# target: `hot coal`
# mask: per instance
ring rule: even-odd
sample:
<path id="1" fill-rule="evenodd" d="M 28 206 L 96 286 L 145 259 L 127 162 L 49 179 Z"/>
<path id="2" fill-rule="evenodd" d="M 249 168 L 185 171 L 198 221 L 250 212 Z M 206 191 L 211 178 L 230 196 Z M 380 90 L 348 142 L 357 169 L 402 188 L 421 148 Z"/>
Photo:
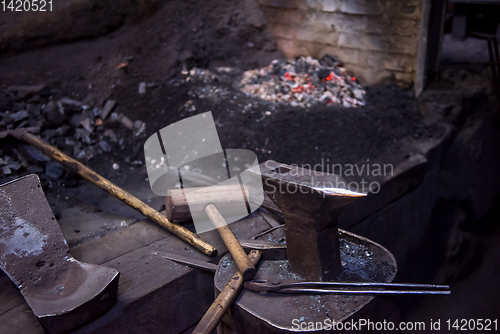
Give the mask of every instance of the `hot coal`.
<path id="1" fill-rule="evenodd" d="M 240 83 L 242 91 L 250 95 L 256 96 L 266 101 L 286 103 L 292 106 L 303 106 L 307 107 L 317 103 L 323 103 L 327 105 L 341 104 L 346 107 L 364 106 L 365 91 L 353 76 L 349 75 L 337 57 L 327 55 L 319 60 L 308 57 L 299 57 L 294 60 L 273 60 L 270 65 L 263 68 L 244 72 Z"/>

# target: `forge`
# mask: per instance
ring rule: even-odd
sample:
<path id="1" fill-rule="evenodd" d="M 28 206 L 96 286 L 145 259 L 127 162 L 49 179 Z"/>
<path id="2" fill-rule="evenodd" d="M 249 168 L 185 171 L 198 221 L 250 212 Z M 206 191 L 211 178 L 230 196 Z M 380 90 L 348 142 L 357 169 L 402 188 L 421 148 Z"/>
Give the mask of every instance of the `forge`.
<path id="1" fill-rule="evenodd" d="M 0 193 L 2 201 L 0 222 L 0 333 L 209 333 L 257 333 L 322 332 L 303 326 L 328 320 L 344 325 L 366 319 L 376 323 L 424 323 L 426 333 L 437 320 L 464 318 L 464 313 L 495 322 L 500 295 L 492 288 L 498 273 L 500 198 L 500 111 L 499 2 L 480 0 L 313 0 L 101 1 L 94 0 L 26 1 L 20 6 L 10 0 L 0 4 Z M 68 307 L 44 314 L 49 304 L 40 305 L 41 296 L 63 297 L 53 286 L 68 286 Z M 19 253 L 41 243 L 48 232 L 55 239 L 35 257 L 3 255 L 14 249 Z M 32 195 L 17 185 L 39 180 L 40 190 Z M 335 293 L 322 293 L 320 288 L 332 283 L 347 284 Z M 32 278 L 35 294 L 18 281 L 20 276 Z M 14 238 L 29 230 L 42 237 L 38 240 Z M 68 284 L 64 277 L 76 276 L 83 284 Z M 78 267 L 90 269 L 81 274 L 72 272 Z M 402 292 L 399 297 L 377 291 Z M 9 197 L 18 200 L 14 210 Z M 47 266 L 49 260 L 61 266 Z M 469 325 L 480 326 L 473 318 Z"/>

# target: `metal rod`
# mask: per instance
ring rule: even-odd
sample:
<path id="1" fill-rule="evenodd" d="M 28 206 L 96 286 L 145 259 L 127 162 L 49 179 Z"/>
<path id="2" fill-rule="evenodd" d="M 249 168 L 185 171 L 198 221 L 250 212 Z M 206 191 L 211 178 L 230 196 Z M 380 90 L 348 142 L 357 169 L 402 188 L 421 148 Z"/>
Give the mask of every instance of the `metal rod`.
<path id="1" fill-rule="evenodd" d="M 434 289 L 449 289 L 448 285 L 419 284 L 411 283 L 395 283 L 373 282 L 296 282 L 292 283 L 285 283 L 278 286 L 284 288 L 300 286 L 322 286 L 345 287 L 376 287 L 405 288 L 411 288 Z"/>
<path id="2" fill-rule="evenodd" d="M 322 293 L 345 294 L 450 294 L 449 285 L 418 284 L 412 283 L 396 283 L 374 282 L 299 282 L 294 281 L 290 282 L 286 282 L 261 280 L 250 281 L 245 283 L 245 287 L 251 290 L 263 292 L 292 293 Z M 375 288 L 381 288 L 382 290 Z"/>
<path id="3" fill-rule="evenodd" d="M 182 256 L 175 254 L 163 252 L 153 252 L 152 254 L 175 262 L 181 264 L 191 267 L 208 271 L 215 273 L 218 267 L 217 265 L 212 263 L 191 258 Z"/>
<path id="4" fill-rule="evenodd" d="M 341 294 L 382 294 L 386 295 L 411 294 L 440 294 L 449 295 L 451 291 L 447 290 L 346 290 L 315 289 L 299 288 L 286 288 L 273 292 L 284 293 L 318 293 Z"/>
<path id="5" fill-rule="evenodd" d="M 254 240 L 258 238 L 275 230 L 281 228 L 285 226 L 284 224 L 282 225 L 276 226 L 269 229 L 254 236 L 250 239 Z M 264 219 L 266 219 L 265 217 Z"/>

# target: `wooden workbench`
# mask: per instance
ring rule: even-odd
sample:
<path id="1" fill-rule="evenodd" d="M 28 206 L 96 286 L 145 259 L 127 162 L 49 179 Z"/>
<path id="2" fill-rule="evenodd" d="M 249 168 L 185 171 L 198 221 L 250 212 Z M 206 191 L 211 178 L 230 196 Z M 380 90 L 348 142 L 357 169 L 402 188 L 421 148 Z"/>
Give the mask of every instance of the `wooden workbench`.
<path id="1" fill-rule="evenodd" d="M 146 221 L 142 221 L 102 237 L 71 248 L 70 253 L 80 261 L 112 267 L 120 272 L 120 276 L 117 302 L 107 313 L 74 332 L 79 333 L 181 333 L 190 328 L 199 321 L 214 299 L 213 280 L 213 273 L 195 269 L 152 255 L 153 251 L 163 251 L 194 258 L 214 262 L 227 250 L 216 230 L 201 234 L 202 239 L 216 247 L 219 252 L 218 258 L 210 258 L 156 225 Z M 0 272 L 0 333 L 40 334 L 45 332 L 17 289 L 7 276 Z M 241 241 L 268 229 L 269 225 L 259 215 L 229 225 L 235 234 Z"/>

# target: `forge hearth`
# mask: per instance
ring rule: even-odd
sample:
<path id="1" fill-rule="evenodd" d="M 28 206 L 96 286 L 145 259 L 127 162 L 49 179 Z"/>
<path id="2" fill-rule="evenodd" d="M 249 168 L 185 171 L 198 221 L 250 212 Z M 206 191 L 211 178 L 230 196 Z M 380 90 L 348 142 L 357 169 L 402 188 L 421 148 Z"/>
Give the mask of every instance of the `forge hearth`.
<path id="1" fill-rule="evenodd" d="M 273 60 L 271 64 L 261 69 L 245 71 L 240 82 L 242 91 L 252 96 L 271 102 L 285 103 L 294 106 L 310 107 L 314 103 L 322 103 L 328 105 L 339 104 L 345 107 L 351 107 L 364 106 L 365 90 L 356 82 L 356 78 L 348 74 L 341 61 L 336 56 L 326 55 L 319 60 L 308 57 L 300 57 L 296 59 L 282 60 Z"/>

